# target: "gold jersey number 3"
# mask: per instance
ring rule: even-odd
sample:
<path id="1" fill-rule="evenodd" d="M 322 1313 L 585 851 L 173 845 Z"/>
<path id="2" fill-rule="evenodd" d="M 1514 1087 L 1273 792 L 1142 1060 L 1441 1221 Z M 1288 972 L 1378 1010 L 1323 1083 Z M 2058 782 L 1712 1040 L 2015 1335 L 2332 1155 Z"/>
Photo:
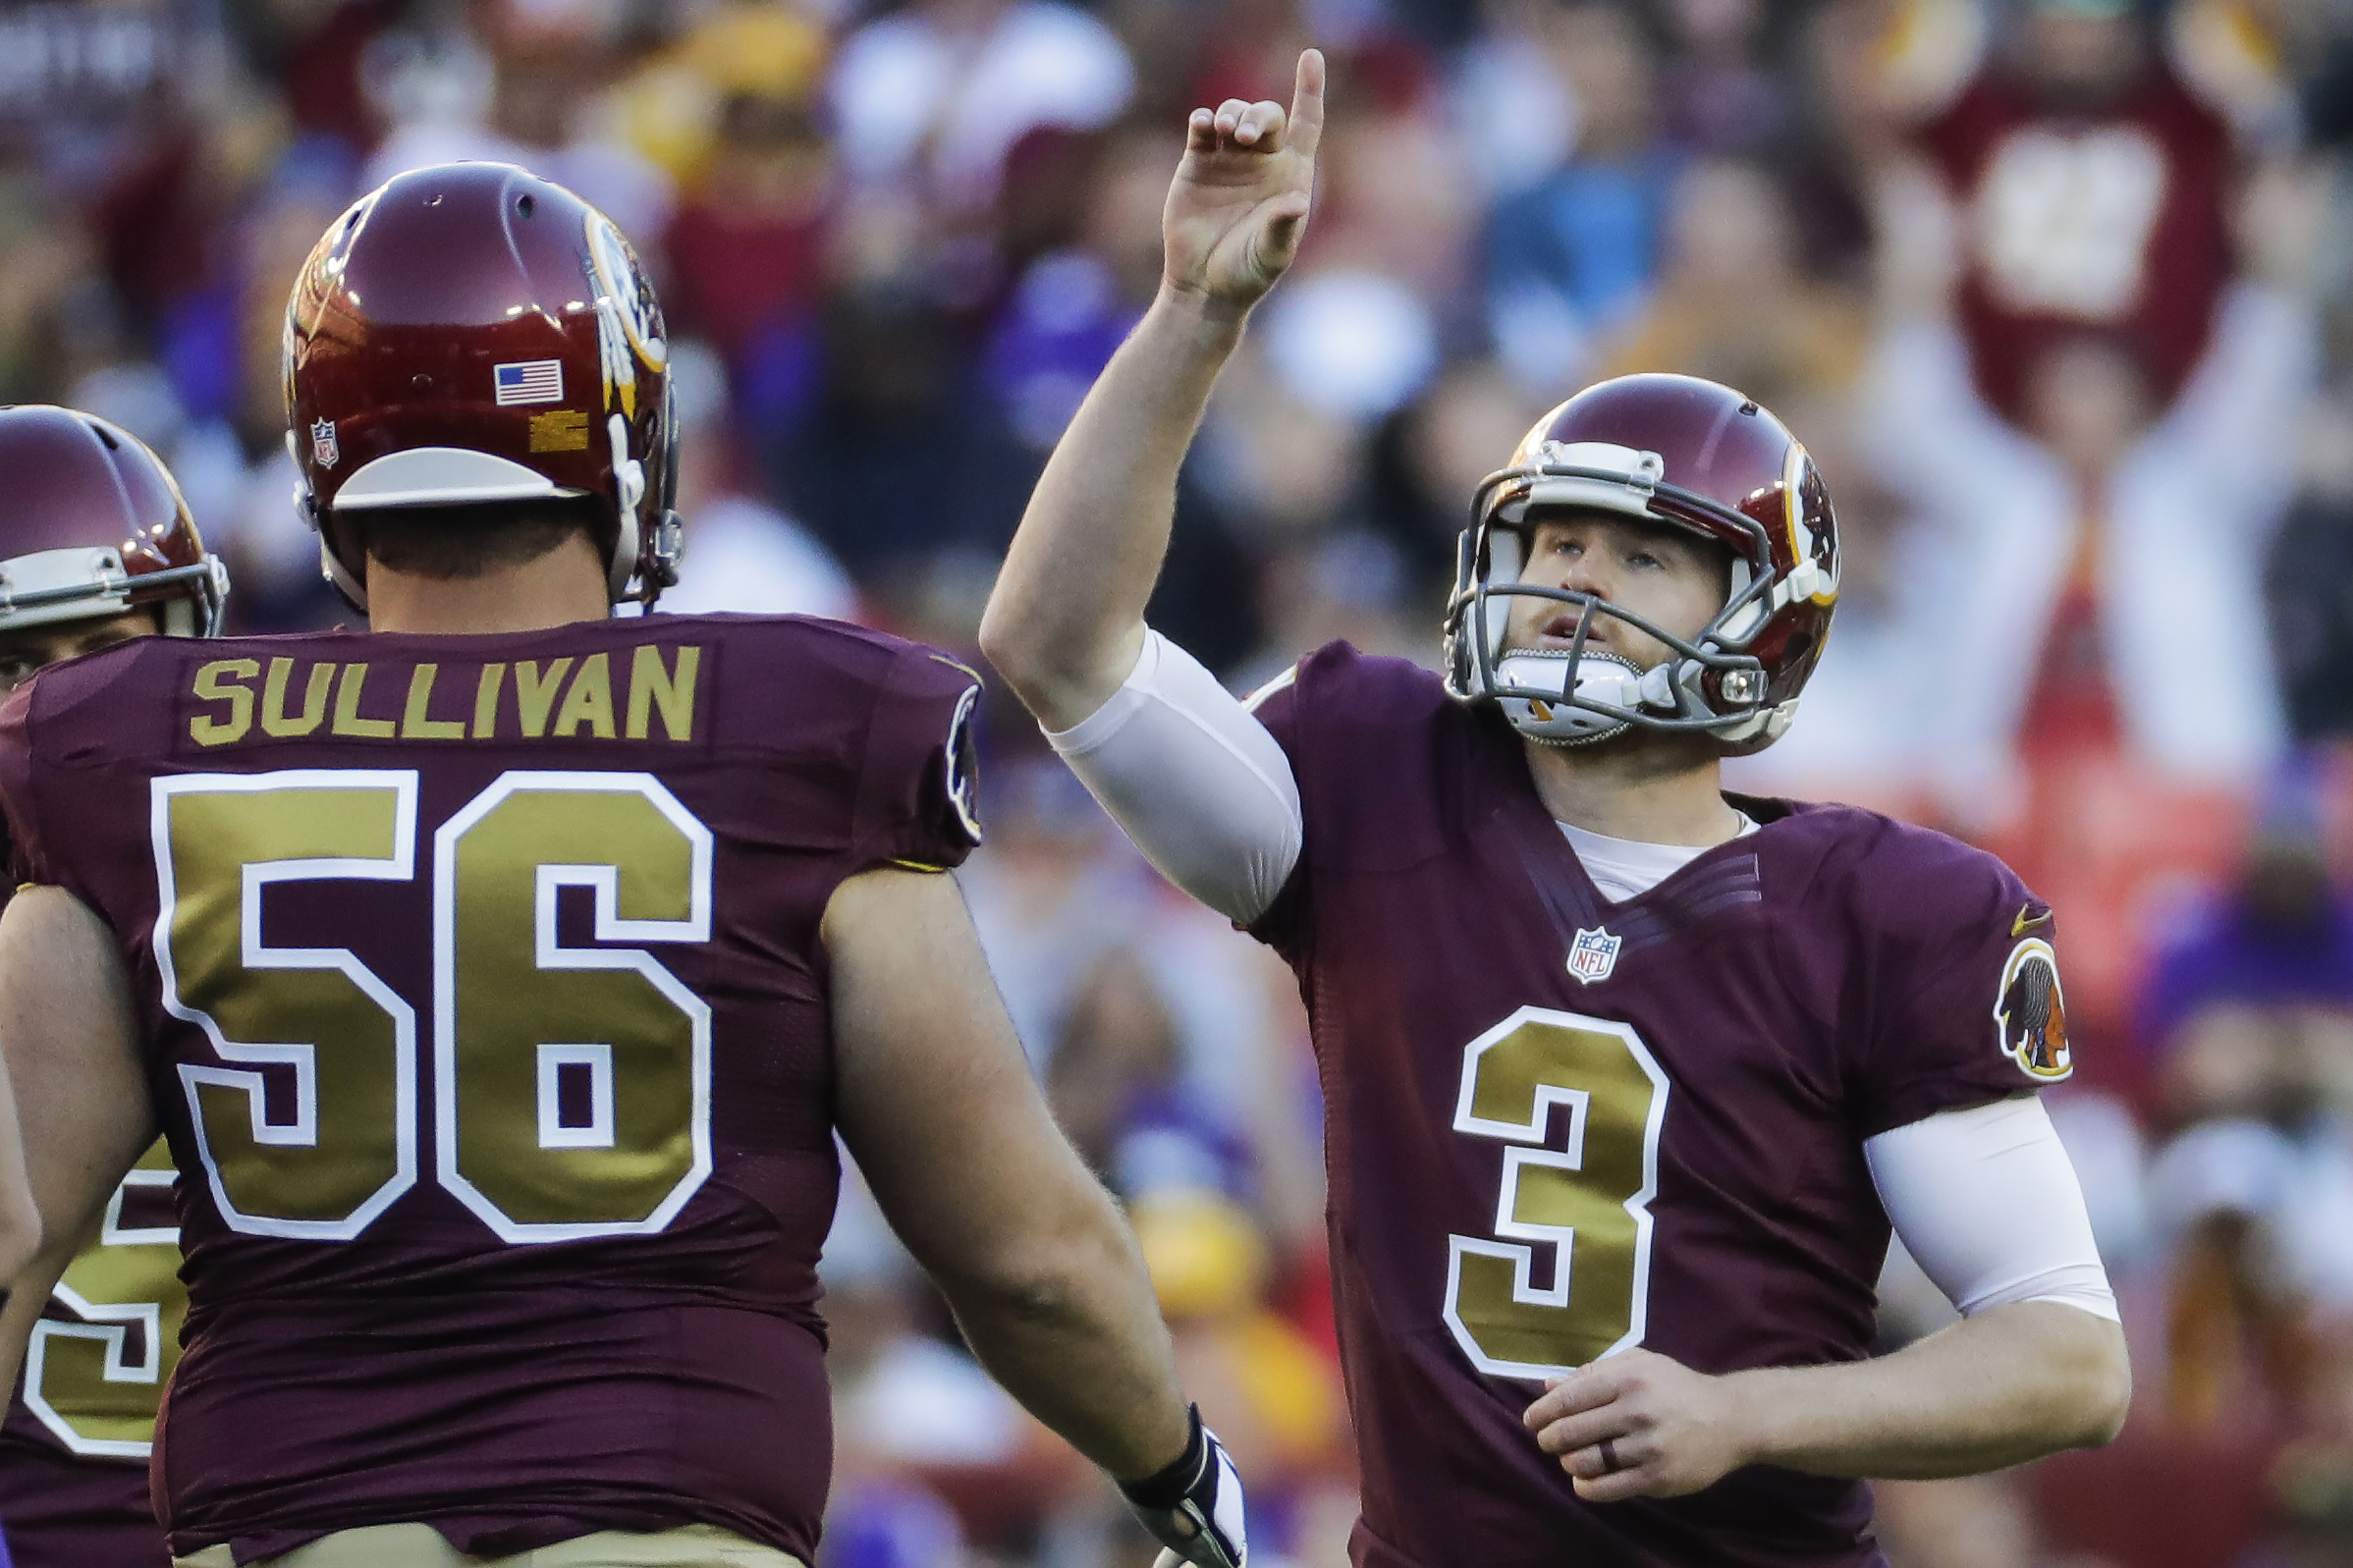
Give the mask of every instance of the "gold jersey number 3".
<path id="1" fill-rule="evenodd" d="M 1466 1045 L 1453 1129 L 1505 1144 L 1492 1239 L 1451 1235 L 1445 1321 L 1463 1353 L 1484 1374 L 1524 1379 L 1559 1377 L 1596 1358 L 1641 1342 L 1645 1329 L 1659 1152 L 1669 1083 L 1645 1044 L 1628 1025 L 1529 1005 Z M 1569 1112 L 1562 1148 L 1547 1144 L 1554 1107 Z M 1538 1284 L 1538 1244 L 1551 1246 L 1550 1284 Z"/>
<path id="2" fill-rule="evenodd" d="M 293 770 L 255 775 L 187 775 L 154 782 L 151 830 L 161 897 L 153 945 L 167 1010 L 204 1031 L 220 1063 L 180 1065 L 205 1177 L 224 1222 L 243 1233 L 323 1241 L 351 1240 L 417 1182 L 428 1160 L 434 1179 L 511 1244 L 659 1232 L 710 1173 L 710 1007 L 641 946 L 707 942 L 711 929 L 713 835 L 650 773 L 509 771 L 441 825 L 431 843 L 429 1059 L 420 1063 L 417 1011 L 347 947 L 277 945 L 262 905 L 269 887 L 314 880 L 411 883 L 417 875 L 418 776 L 414 770 Z M 596 946 L 565 946 L 558 937 L 558 897 L 566 887 L 589 891 Z M 420 1079 L 430 1075 L 435 1147 L 421 1151 Z"/>

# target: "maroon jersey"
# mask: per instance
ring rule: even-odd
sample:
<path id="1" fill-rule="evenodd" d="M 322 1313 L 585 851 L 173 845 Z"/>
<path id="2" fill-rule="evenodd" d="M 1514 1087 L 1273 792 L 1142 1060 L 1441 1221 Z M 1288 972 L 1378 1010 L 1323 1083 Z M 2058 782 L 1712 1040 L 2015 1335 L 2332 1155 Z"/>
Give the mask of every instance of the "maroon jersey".
<path id="1" fill-rule="evenodd" d="M 20 1380 L 0 1433 L 0 1536 L 16 1568 L 168 1568 L 170 1557 L 149 1500 L 148 1462 L 159 1402 L 178 1358 L 188 1296 L 181 1280 L 170 1152 L 160 1141 L 128 1176 L 107 1205 L 98 1237 L 69 1266 L 32 1332 Z"/>
<path id="2" fill-rule="evenodd" d="M 2119 339 L 2132 348 L 2161 401 L 2177 393 L 2204 351 L 2218 297 L 2233 269 L 2226 221 L 2234 160 L 2227 127 L 2165 67 L 2156 65 L 2143 84 L 2101 114 L 2068 113 L 2047 108 L 1995 73 L 1975 81 L 1924 134 L 1924 145 L 1959 206 L 1962 263 L 1956 306 L 1979 391 L 2005 417 L 2020 418 L 2028 376 L 2044 351 L 2066 337 L 2089 333 Z"/>
<path id="3" fill-rule="evenodd" d="M 27 876 L 79 894 L 117 934 L 145 1030 L 150 1090 L 175 1161 L 191 1310 L 152 1462 L 157 1508 L 178 1554 L 228 1541 L 242 1563 L 368 1523 L 429 1521 L 463 1552 L 497 1557 L 589 1533 L 710 1523 L 812 1561 L 831 1459 L 816 1262 L 837 1196 L 831 1036 L 819 920 L 838 884 L 876 864 L 954 865 L 974 842 L 966 750 L 977 678 L 941 655 L 882 635 L 801 619 L 654 617 L 490 637 L 339 633 L 200 643 L 149 638 L 46 671 L 0 712 L 0 784 Z"/>
<path id="4" fill-rule="evenodd" d="M 1305 816 L 1305 846 L 1286 892 L 1256 928 L 1300 975 L 1327 1102 L 1331 1247 L 1341 1349 L 1362 1462 L 1364 1511 L 1351 1555 L 1368 1568 L 1611 1568 L 1879 1563 L 1865 1486 L 1752 1466 L 1690 1497 L 1587 1505 L 1519 1420 L 1544 1378 L 1638 1344 L 1706 1373 L 1861 1359 L 1873 1339 L 1876 1281 L 1890 1234 L 1860 1146 L 1880 1131 L 2063 1078 L 2068 1067 L 2046 910 L 1997 862 L 1953 840 L 1857 810 L 1741 799 L 1762 830 L 1708 851 L 1641 897 L 1611 904 L 1598 893 L 1534 789 L 1520 741 L 1494 712 L 1450 703 L 1434 675 L 1335 644 L 1312 656 L 1257 709 L 1295 769 Z"/>

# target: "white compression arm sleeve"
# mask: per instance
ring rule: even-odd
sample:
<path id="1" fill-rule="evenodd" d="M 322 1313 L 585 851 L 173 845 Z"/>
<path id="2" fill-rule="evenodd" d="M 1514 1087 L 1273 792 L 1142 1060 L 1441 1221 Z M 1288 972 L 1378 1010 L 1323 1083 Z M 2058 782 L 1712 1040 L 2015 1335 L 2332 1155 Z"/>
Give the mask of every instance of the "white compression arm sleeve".
<path id="1" fill-rule="evenodd" d="M 1121 688 L 1101 708 L 1068 730 L 1046 733 L 1051 744 L 1151 863 L 1176 886 L 1235 922 L 1248 924 L 1273 905 L 1302 850 L 1303 825 L 1299 792 L 1286 753 L 1265 727 L 1195 659 L 1156 631 L 1148 631 L 1142 655 Z"/>
<path id="2" fill-rule="evenodd" d="M 2012 1301 L 2056 1301 L 2111 1321 L 2120 1321 L 2114 1297 L 2096 1248 L 2079 1182 L 2067 1155 L 2039 1099 L 2013 1098 L 1967 1109 L 1943 1112 L 1866 1140 L 1865 1153 L 1879 1195 L 1897 1234 L 1925 1272 L 1964 1317 Z"/>

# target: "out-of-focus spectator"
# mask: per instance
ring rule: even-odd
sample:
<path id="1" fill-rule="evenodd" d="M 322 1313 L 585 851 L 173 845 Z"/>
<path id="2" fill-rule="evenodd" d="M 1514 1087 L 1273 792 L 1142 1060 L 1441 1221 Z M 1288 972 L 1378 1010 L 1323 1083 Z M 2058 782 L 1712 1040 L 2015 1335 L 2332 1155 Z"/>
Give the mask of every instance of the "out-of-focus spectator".
<path id="1" fill-rule="evenodd" d="M 279 630 L 329 623 L 341 609 L 320 576 L 316 538 L 294 506 L 297 474 L 286 445 L 281 359 L 287 285 L 320 235 L 355 193 L 352 155 L 337 142 L 311 136 L 287 146 L 272 160 L 245 172 L 234 203 L 212 216 L 200 264 L 187 269 L 139 347 L 118 330 L 92 346 L 100 359 L 58 394 L 123 424 L 165 455 L 210 546 L 227 560 L 239 588 L 230 610 L 232 630 Z"/>
<path id="2" fill-rule="evenodd" d="M 805 614 L 848 621 L 859 610 L 855 586 L 833 557 L 801 527 L 764 501 L 746 481 L 747 464 L 730 416 L 724 368 L 709 350 L 691 340 L 672 340 L 669 370 L 679 427 L 677 507 L 684 523 L 686 547 L 678 584 L 662 596 L 661 608 L 678 613 Z"/>
<path id="3" fill-rule="evenodd" d="M 2182 83 L 2162 50 L 2152 16 L 2127 0 L 2033 0 L 2012 13 L 1986 68 L 1920 135 L 1957 207 L 1962 253 L 1958 311 L 1976 386 L 2002 415 L 2024 421 L 2036 366 L 2057 344 L 2090 332 L 2107 334 L 2144 368 L 2161 407 L 2185 384 L 2202 355 L 2232 265 L 2228 228 L 2234 154 L 2228 126 Z"/>
<path id="4" fill-rule="evenodd" d="M 480 37 L 447 31 L 412 36 L 389 56 L 385 95 L 396 124 L 366 165 L 362 184 L 369 189 L 409 169 L 463 159 L 516 163 L 571 189 L 599 208 L 636 244 L 651 247 L 667 221 L 675 195 L 669 176 L 627 144 L 619 128 L 599 112 L 626 66 L 624 0 L 486 0 L 479 13 Z M 473 90 L 448 91 L 450 84 L 470 81 Z"/>
<path id="5" fill-rule="evenodd" d="M 1918 818 L 1941 816 L 1952 737 L 1940 730 L 1955 643 L 1967 635 L 1954 617 L 1963 563 L 1937 528 L 1888 484 L 1879 469 L 1848 399 L 1802 402 L 1787 407 L 1836 499 L 1840 543 L 1838 620 L 1806 689 L 1800 722 L 1767 751 L 1726 764 L 1733 787 L 1805 798 L 1831 798 Z M 1936 703 L 1921 700 L 1930 690 L 1942 694 Z"/>
<path id="6" fill-rule="evenodd" d="M 2161 1316 L 2141 1356 L 2145 1462 L 2183 1466 L 2208 1449 L 2209 1527 L 2211 1561 L 2251 1543 L 2268 1516 L 2280 1561 L 2312 1561 L 2313 1526 L 2338 1517 L 2328 1489 L 2345 1429 L 2346 1326 L 2353 1324 L 2353 915 L 2323 861 L 2312 776 L 2286 779 L 2230 894 L 2189 914 L 2158 951 L 2143 1003 L 2143 1030 L 2160 1051 L 2164 1117 L 2178 1128 L 2150 1170 L 2151 1206 L 2163 1246 Z"/>
<path id="7" fill-rule="evenodd" d="M 2235 886 L 2184 911 L 2154 952 L 2139 1015 L 2139 1035 L 2169 1058 L 2183 1098 L 2175 1113 L 2186 1116 L 2262 1111 L 2269 1090 L 2258 1087 L 2269 1070 L 2261 1044 L 2250 1050 L 2241 1030 L 2226 1030 L 2221 1040 L 2206 1037 L 2211 1020 L 2251 1008 L 2318 1009 L 2353 1021 L 2353 899 L 2332 885 L 2309 800 L 2284 802 L 2255 836 Z"/>
<path id="8" fill-rule="evenodd" d="M 157 104 L 139 136 L 125 138 L 86 193 L 85 219 L 101 249 L 109 280 L 133 329 L 153 334 L 190 294 L 219 283 L 231 266 L 236 226 L 253 187 L 270 173 L 288 139 L 284 109 L 236 74 L 211 83 L 211 102 L 201 99 L 194 81 L 181 83 L 177 94 Z M 219 373 L 233 374 L 235 352 L 222 355 L 230 368 Z"/>
<path id="9" fill-rule="evenodd" d="M 1222 1192 L 1246 1200 L 1254 1196 L 1248 1146 L 1243 1137 L 1185 1085 L 1176 1024 L 1148 970 L 1130 952 L 1114 948 L 1093 963 L 1068 1001 L 1045 1067 L 1048 1092 L 1058 1122 L 1089 1164 L 1119 1193 L 1132 1201 L 1169 1190 Z"/>
<path id="10" fill-rule="evenodd" d="M 815 22 L 779 0 L 740 0 L 710 11 L 676 44 L 635 75 L 622 92 L 622 113 L 633 144 L 682 183 L 682 198 L 652 260 L 662 269 L 666 318 L 673 335 L 699 336 L 719 348 L 733 373 L 747 429 L 775 429 L 804 411 L 816 383 L 816 323 L 836 195 L 835 157 L 818 120 L 815 102 L 828 43 Z"/>
<path id="11" fill-rule="evenodd" d="M 1877 0 L 1824 0 L 1798 22 L 1791 63 L 1793 86 L 1784 103 L 1788 129 L 1765 154 L 1779 172 L 1808 270 L 1820 277 L 1858 289 L 1871 281 L 1883 229 L 1875 212 L 1904 129 L 1902 53 L 1919 53 L 1936 28 L 1922 25 L 1923 16 L 1938 9 L 1921 0 L 1896 11 Z M 1946 7 L 1974 20 L 1977 12 L 1960 0 L 1947 0 Z"/>
<path id="12" fill-rule="evenodd" d="M 1366 473 L 1365 522 L 1395 548 L 1407 574 L 1403 608 L 1411 615 L 1417 606 L 1436 622 L 1456 564 L 1457 540 L 1479 482 L 1502 465 L 1546 406 L 1488 355 L 1457 359 L 1428 384 L 1412 402 L 1390 416 L 1375 435 Z"/>
<path id="13" fill-rule="evenodd" d="M 1305 0 L 1212 0 L 1194 14 L 1207 22 L 1205 42 L 1194 61 L 1195 73 L 1184 84 L 1184 103 L 1214 105 L 1226 98 L 1281 100 L 1291 80 L 1297 51 L 1333 32 L 1332 42 L 1345 46 L 1362 42 L 1364 32 L 1379 28 L 1383 14 L 1373 7 L 1336 8 L 1322 14 Z M 1344 95 L 1350 97 L 1395 87 L 1394 72 L 1384 73 L 1381 62 L 1360 62 L 1353 47 L 1341 49 L 1358 67 Z"/>
<path id="14" fill-rule="evenodd" d="M 145 109 L 191 51 L 211 42 L 175 8 L 158 4 L 64 5 L 13 8 L 0 18 L 0 124 L 13 141 L 65 132 L 103 136 Z"/>
<path id="15" fill-rule="evenodd" d="M 812 105 L 828 56 L 828 38 L 814 18 L 787 0 L 721 0 L 698 15 L 682 37 L 638 67 L 615 94 L 614 108 L 629 142 L 684 188 L 692 188 L 710 175 L 714 154 L 729 137 L 728 117 L 741 98 L 804 108 Z M 712 183 L 725 189 L 731 178 L 722 174 Z"/>
<path id="16" fill-rule="evenodd" d="M 2345 1234 L 2353 1228 L 2353 1165 L 2339 1128 L 2312 1124 L 2309 1108 L 2287 1128 L 2241 1117 L 2203 1121 L 2178 1136 L 2159 1157 L 2152 1170 L 2152 1193 L 2171 1238 L 2164 1363 L 2154 1380 L 2171 1418 L 2184 1423 L 2286 1428 L 2304 1418 L 2321 1355 L 2316 1312 L 2343 1313 L 2348 1305 Z"/>
<path id="17" fill-rule="evenodd" d="M 1170 149 L 1165 137 L 1136 134 L 1115 137 L 1090 151 L 1079 180 L 1082 225 L 1068 243 L 1046 249 L 1029 262 L 1009 294 L 983 348 L 983 366 L 990 390 L 1005 406 L 1016 435 L 1035 450 L 1050 453 L 1101 369 L 1154 297 L 1161 279 L 1161 205 L 1165 195 Z"/>
<path id="18" fill-rule="evenodd" d="M 2353 397 L 2342 389 L 2314 407 L 2302 450 L 2304 484 L 2272 542 L 2266 573 L 2274 646 L 2289 724 L 2299 741 L 2353 734 Z"/>
<path id="19" fill-rule="evenodd" d="M 370 149 L 384 131 L 380 107 L 364 89 L 367 58 L 399 8 L 385 0 L 299 0 L 295 3 L 225 7 L 223 16 L 257 74 L 277 84 L 298 135 L 331 139 L 355 157 Z"/>
<path id="20" fill-rule="evenodd" d="M 1330 112 L 1319 156 L 1318 215 L 1303 266 L 1305 274 L 1323 270 L 1371 273 L 1403 285 L 1442 309 L 1459 299 L 1472 275 L 1474 245 L 1484 208 L 1477 187 L 1462 176 L 1464 148 L 1451 133 L 1434 63 L 1394 33 L 1361 40 L 1341 69 L 1355 68 L 1359 86 L 1339 96 Z"/>
<path id="21" fill-rule="evenodd" d="M 759 380 L 766 362 L 782 351 L 777 340 L 805 330 L 820 291 L 831 154 L 807 107 L 779 97 L 746 93 L 730 97 L 722 107 L 707 162 L 662 238 L 661 255 L 667 260 L 666 314 L 674 331 L 705 336 L 750 379 Z"/>
<path id="22" fill-rule="evenodd" d="M 984 211 L 995 197 L 1005 156 L 1025 132 L 1043 124 L 1091 131 L 1116 121 L 1134 89 L 1134 72 L 1117 35 L 1089 14 L 1054 0 L 917 0 L 905 9 L 865 25 L 844 40 L 829 86 L 843 155 L 854 178 L 866 184 L 911 184 L 926 197 L 963 214 Z"/>
<path id="23" fill-rule="evenodd" d="M 1353 498 L 1369 433 L 1340 412 L 1315 405 L 1294 393 L 1270 362 L 1263 333 L 1245 339 L 1243 351 L 1219 383 L 1192 463 L 1218 503 L 1235 513 L 1261 547 L 1297 539 L 1338 526 Z"/>
<path id="24" fill-rule="evenodd" d="M 2187 781 L 2253 782 L 2274 761 L 2284 737 L 2261 592 L 2261 542 L 2289 498 L 2298 415 L 2314 374 L 2310 316 L 2295 299 L 2250 286 L 2228 300 L 2195 382 L 2159 417 L 2155 377 L 2122 336 L 2054 338 L 2031 365 L 2021 392 L 2032 438 L 1994 418 L 1972 391 L 1959 339 L 1934 321 L 1900 323 L 1885 336 L 1867 390 L 1868 435 L 1891 481 L 1981 568 L 1957 578 L 1964 641 L 1943 699 L 1954 713 L 1953 762 L 1986 778 L 2012 772 L 2006 760 L 2037 717 L 2064 701 L 2075 709 L 2052 738 L 2071 744 L 2119 732 L 2124 749 L 2147 769 Z M 2179 622 L 2179 573 L 2195 562 L 2200 657 L 2187 657 Z"/>
<path id="25" fill-rule="evenodd" d="M 830 299 L 821 326 L 821 377 L 806 414 L 782 430 L 757 432 L 781 500 L 856 575 L 880 615 L 951 646 L 968 646 L 994 568 L 1042 463 L 1014 436 L 972 366 L 962 361 L 940 304 L 909 280 L 879 280 Z"/>
<path id="26" fill-rule="evenodd" d="M 1807 277 L 1789 200 L 1768 172 L 1753 163 L 1709 158 L 1682 169 L 1672 188 L 1665 271 L 1642 316 L 1605 354 L 1606 373 L 1664 370 L 1694 374 L 1735 386 L 1772 408 L 1818 405 L 1848 388 L 1867 351 L 1867 322 L 1861 301 L 1850 292 Z"/>
<path id="27" fill-rule="evenodd" d="M 1303 276 L 1280 308 L 1271 308 L 1261 332 L 1268 363 L 1289 394 L 1321 411 L 1361 425 L 1376 420 L 1403 406 L 1436 371 L 1441 357 L 1438 326 L 1424 297 L 1407 285 L 1380 271 L 1347 267 Z"/>
<path id="28" fill-rule="evenodd" d="M 1762 0 L 1670 0 L 1662 8 L 1673 47 L 1661 72 L 1662 123 L 1670 139 L 1696 150 L 1721 154 L 1753 152 L 1780 130 L 1785 117 L 1783 78 L 1767 69 L 1763 56 L 1769 12 Z"/>
<path id="29" fill-rule="evenodd" d="M 1399 552 L 1381 535 L 1349 527 L 1295 542 L 1270 556 L 1260 591 L 1275 646 L 1305 651 L 1342 640 L 1371 655 L 1410 659 L 1428 668 L 1437 668 L 1441 602 L 1422 599 L 1417 616 L 1408 610 L 1408 580 Z M 1257 683 L 1275 676 L 1289 660 L 1263 663 L 1250 673 Z"/>
<path id="30" fill-rule="evenodd" d="M 1499 204 L 1488 222 L 1487 316 L 1506 365 L 1533 387 L 1565 395 L 1583 379 L 1595 342 L 1633 320 L 1647 300 L 1663 247 L 1666 206 L 1676 159 L 1658 136 L 1654 54 L 1633 13 L 1606 0 L 1577 0 L 1553 24 L 1580 119 L 1569 159 L 1535 187 Z"/>
<path id="31" fill-rule="evenodd" d="M 1485 0 L 1480 9 L 1485 23 L 1454 55 L 1449 83 L 1450 111 L 1458 130 L 1464 168 L 1491 200 L 1519 193 L 1541 181 L 1566 160 L 1577 135 L 1581 110 L 1573 89 L 1572 45 L 1558 37 L 1563 9 L 1546 0 Z"/>
<path id="32" fill-rule="evenodd" d="M 53 401 L 71 381 L 71 361 L 61 365 L 68 326 L 63 317 L 77 292 L 82 297 L 82 310 L 114 314 L 114 300 L 103 284 L 85 277 L 92 261 L 85 236 L 72 223 L 54 194 L 32 179 L 17 176 L 0 178 L 0 398 L 10 402 Z"/>

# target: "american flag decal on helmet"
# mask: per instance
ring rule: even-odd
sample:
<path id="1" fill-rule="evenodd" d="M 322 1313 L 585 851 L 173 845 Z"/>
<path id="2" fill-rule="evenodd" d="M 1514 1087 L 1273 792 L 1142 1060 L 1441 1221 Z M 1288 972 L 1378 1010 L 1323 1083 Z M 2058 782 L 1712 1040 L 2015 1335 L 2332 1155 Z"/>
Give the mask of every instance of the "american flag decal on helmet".
<path id="1" fill-rule="evenodd" d="M 494 366 L 496 404 L 502 406 L 562 402 L 564 397 L 562 379 L 562 360 L 550 359 L 501 364 Z"/>

